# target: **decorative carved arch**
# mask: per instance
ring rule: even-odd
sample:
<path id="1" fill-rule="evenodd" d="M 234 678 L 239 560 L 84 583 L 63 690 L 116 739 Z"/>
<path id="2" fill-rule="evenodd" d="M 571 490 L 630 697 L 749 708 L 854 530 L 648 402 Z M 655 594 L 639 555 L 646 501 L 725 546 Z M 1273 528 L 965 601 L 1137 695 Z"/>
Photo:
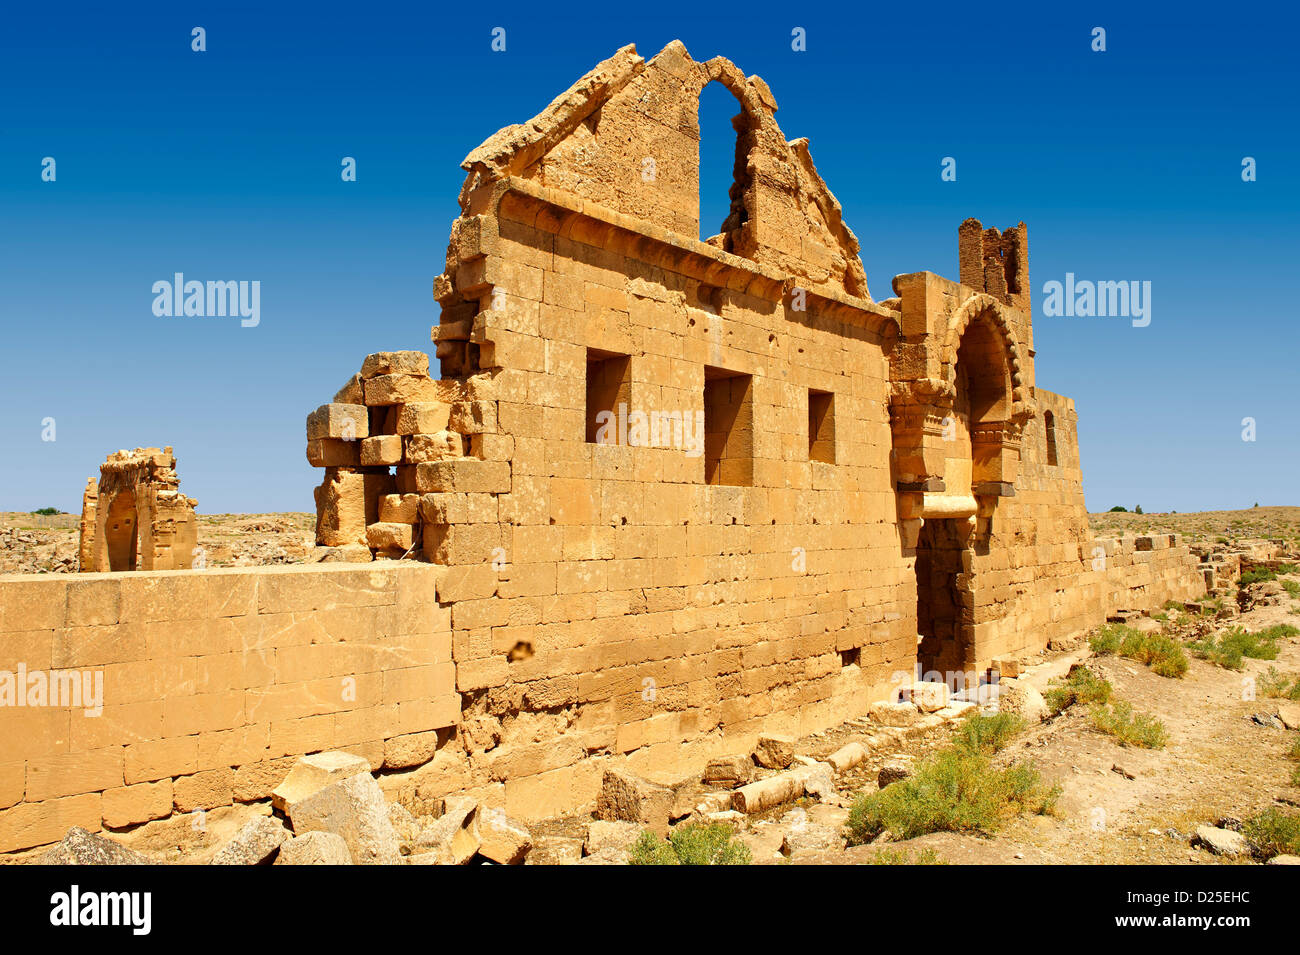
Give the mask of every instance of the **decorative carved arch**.
<path id="1" fill-rule="evenodd" d="M 978 293 L 969 298 L 959 307 L 950 320 L 948 334 L 940 354 L 944 380 L 955 387 L 957 370 L 957 358 L 962 338 L 970 324 L 979 318 L 986 317 L 1004 344 L 1011 382 L 1012 417 L 1025 409 L 1020 349 L 1012 330 L 1010 311 L 1000 302 L 988 294 Z"/>

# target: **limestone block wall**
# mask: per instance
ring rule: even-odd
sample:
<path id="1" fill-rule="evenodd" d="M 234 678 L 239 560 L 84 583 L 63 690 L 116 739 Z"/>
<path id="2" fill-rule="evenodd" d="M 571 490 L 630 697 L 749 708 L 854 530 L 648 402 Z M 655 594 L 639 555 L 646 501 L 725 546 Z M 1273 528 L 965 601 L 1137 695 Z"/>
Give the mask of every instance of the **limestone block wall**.
<path id="1" fill-rule="evenodd" d="M 76 579 L 28 575 L 0 576 L 0 853 L 59 840 L 70 826 L 123 827 L 171 814 L 266 798 L 298 755 L 337 747 L 366 756 L 377 771 L 426 763 L 460 715 L 448 611 L 436 602 L 436 566 L 386 561 L 379 564 L 79 575 Z M 74 675 L 82 679 L 78 698 L 48 687 Z M 85 715 L 97 699 L 103 713 Z"/>

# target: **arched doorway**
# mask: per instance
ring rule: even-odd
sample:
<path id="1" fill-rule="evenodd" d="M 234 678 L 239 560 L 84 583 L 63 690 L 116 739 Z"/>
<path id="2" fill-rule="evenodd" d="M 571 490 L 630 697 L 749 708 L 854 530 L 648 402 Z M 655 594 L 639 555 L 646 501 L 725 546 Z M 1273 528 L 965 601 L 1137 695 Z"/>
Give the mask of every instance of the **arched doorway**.
<path id="1" fill-rule="evenodd" d="M 128 489 L 117 492 L 110 503 L 106 521 L 105 537 L 110 571 L 136 570 L 138 543 L 138 520 L 134 490 Z"/>

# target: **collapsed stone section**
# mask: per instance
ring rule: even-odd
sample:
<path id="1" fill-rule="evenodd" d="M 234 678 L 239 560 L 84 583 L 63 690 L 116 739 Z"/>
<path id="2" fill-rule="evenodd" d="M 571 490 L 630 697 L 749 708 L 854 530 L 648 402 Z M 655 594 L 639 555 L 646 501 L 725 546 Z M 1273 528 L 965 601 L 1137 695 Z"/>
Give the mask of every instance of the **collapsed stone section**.
<path id="1" fill-rule="evenodd" d="M 189 569 L 194 565 L 197 551 L 196 501 L 180 492 L 172 447 L 120 450 L 110 455 L 102 466 L 99 481 L 89 478 L 84 492 L 79 545 L 80 570 L 84 572 L 104 571 Z"/>
<path id="2" fill-rule="evenodd" d="M 477 399 L 472 381 L 429 378 L 429 355 L 416 351 L 373 353 L 330 403 L 309 414 L 307 421 L 307 458 L 312 465 L 326 469 L 323 482 L 316 490 L 317 540 L 324 560 L 421 559 L 447 564 L 449 555 L 481 537 L 464 528 L 471 523 L 496 525 L 498 495 L 510 490 L 510 465 L 499 444 L 492 441 L 495 424 L 495 403 Z"/>

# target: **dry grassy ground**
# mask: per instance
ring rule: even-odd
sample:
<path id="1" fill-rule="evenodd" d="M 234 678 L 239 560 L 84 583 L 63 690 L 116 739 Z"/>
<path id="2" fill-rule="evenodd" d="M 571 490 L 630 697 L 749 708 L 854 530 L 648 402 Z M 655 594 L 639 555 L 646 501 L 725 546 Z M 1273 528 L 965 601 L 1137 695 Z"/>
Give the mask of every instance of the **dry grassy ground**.
<path id="1" fill-rule="evenodd" d="M 1189 543 L 1205 542 L 1212 543 L 1220 539 L 1224 542 L 1246 539 L 1267 539 L 1282 538 L 1291 543 L 1300 542 L 1300 507 L 1286 506 L 1262 506 L 1245 510 L 1196 512 L 1187 514 L 1167 513 L 1140 514 L 1117 512 L 1108 512 L 1089 514 L 1090 527 L 1101 536 L 1123 535 L 1132 537 L 1152 532 L 1174 532 L 1183 534 Z"/>
<path id="2" fill-rule="evenodd" d="M 207 566 L 220 567 L 302 563 L 314 545 L 315 516 L 307 513 L 280 513 L 276 514 L 247 514 L 199 515 L 198 543 L 206 551 Z M 29 573 L 76 572 L 79 537 L 79 515 L 65 514 L 46 516 L 17 512 L 0 512 L 0 573 Z"/>

